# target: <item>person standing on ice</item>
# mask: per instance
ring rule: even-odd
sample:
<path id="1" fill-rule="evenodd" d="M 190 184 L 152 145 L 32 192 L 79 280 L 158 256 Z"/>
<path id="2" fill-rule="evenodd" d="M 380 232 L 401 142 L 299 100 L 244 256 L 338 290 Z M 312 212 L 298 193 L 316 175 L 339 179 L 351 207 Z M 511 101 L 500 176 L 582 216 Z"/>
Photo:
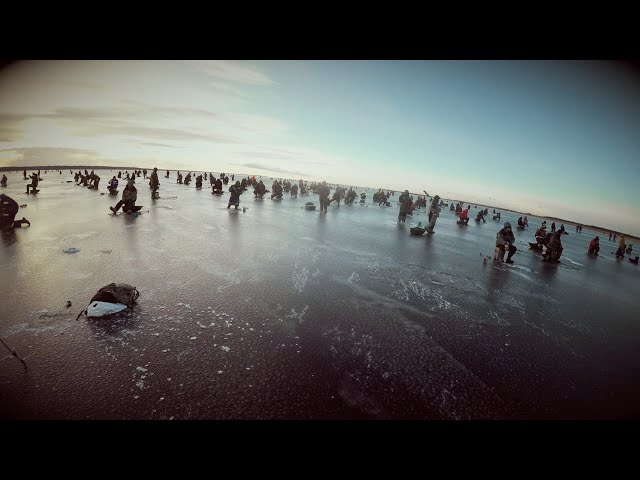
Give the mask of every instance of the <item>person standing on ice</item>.
<path id="1" fill-rule="evenodd" d="M 153 173 L 151 174 L 150 179 L 150 184 L 152 192 L 152 198 L 155 198 L 155 194 L 160 184 L 159 179 L 157 173 L 157 167 L 154 167 Z M 146 175 L 146 169 L 145 171 L 145 177 Z"/>
<path id="2" fill-rule="evenodd" d="M 229 201 L 227 208 L 228 210 L 233 204 L 237 211 L 239 204 L 239 198 L 242 192 L 242 188 L 240 182 L 241 181 L 236 181 L 234 185 L 229 188 L 229 192 L 231 193 Z"/>
<path id="3" fill-rule="evenodd" d="M 509 222 L 505 222 L 504 228 L 500 230 L 497 234 L 496 245 L 502 252 L 501 258 L 505 257 L 504 256 L 504 252 L 508 250 L 508 255 L 505 263 L 515 263 L 510 259 L 515 253 L 518 249 L 512 244 L 516 241 L 512 231 L 511 226 Z"/>
<path id="4" fill-rule="evenodd" d="M 320 211 L 326 212 L 329 201 L 330 189 L 324 180 L 318 190 L 320 206 Z"/>
<path id="5" fill-rule="evenodd" d="M 410 195 L 408 190 L 405 190 L 403 194 L 399 198 L 400 205 L 399 209 L 398 222 L 402 222 L 405 223 L 406 219 L 407 212 L 408 212 L 411 201 Z"/>
<path id="6" fill-rule="evenodd" d="M 620 257 L 622 258 L 624 257 L 625 249 L 625 238 L 623 233 L 620 237 L 619 243 L 619 247 L 616 253 L 616 258 Z M 615 241 L 615 237 L 614 235 L 614 239 Z"/>
<path id="7" fill-rule="evenodd" d="M 0 186 L 5 187 L 7 186 L 7 179 L 6 175 L 3 174 L 1 182 L 0 181 Z"/>
<path id="8" fill-rule="evenodd" d="M 440 197 L 437 195 L 435 195 L 430 205 L 428 215 L 429 222 L 425 228 L 428 233 L 432 234 L 436 223 L 437 218 L 439 214 L 439 203 Z"/>

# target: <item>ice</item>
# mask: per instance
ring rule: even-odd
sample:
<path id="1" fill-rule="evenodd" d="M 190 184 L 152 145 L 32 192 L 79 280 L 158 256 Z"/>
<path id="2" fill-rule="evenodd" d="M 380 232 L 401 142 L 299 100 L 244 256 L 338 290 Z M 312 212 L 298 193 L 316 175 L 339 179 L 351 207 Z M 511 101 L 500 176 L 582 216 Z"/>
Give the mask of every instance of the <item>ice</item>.
<path id="1" fill-rule="evenodd" d="M 246 212 L 232 213 L 227 210 L 228 193 L 220 197 L 175 183 L 175 171 L 168 180 L 161 171 L 160 199 L 152 201 L 144 178 L 137 179 L 138 203 L 150 211 L 139 217 L 113 216 L 108 208 L 118 199 L 66 183 L 44 173 L 40 193 L 23 213 L 32 224 L 0 237 L 0 289 L 3 293 L 0 336 L 35 366 L 26 377 L 12 357 L 2 361 L 0 382 L 12 382 L 3 394 L 7 405 L 23 405 L 20 416 L 74 418 L 81 414 L 93 418 L 149 418 L 151 410 L 126 408 L 131 396 L 113 386 L 128 385 L 136 392 L 147 387 L 139 375 L 147 373 L 151 390 L 177 418 L 567 418 L 633 417 L 640 398 L 637 380 L 640 334 L 637 301 L 640 297 L 639 266 L 614 260 L 615 244 L 602 235 L 600 258 L 586 257 L 587 244 L 598 232 L 572 232 L 562 238 L 564 250 L 560 265 L 547 265 L 527 247 L 541 219 L 529 216 L 529 229 L 515 232 L 517 252 L 512 265 L 483 264 L 481 255 L 492 256 L 496 233 L 507 220 L 514 225 L 520 215 L 502 211 L 502 221 L 485 223 L 458 227 L 455 215 L 443 209 L 432 236 L 412 237 L 406 225 L 395 225 L 397 195 L 390 200 L 393 207 L 330 206 L 327 214 L 300 208 L 307 200 L 318 204 L 317 196 L 254 201 L 251 189 L 240 197 Z M 74 321 L 77 314 L 101 286 L 111 282 L 128 282 L 142 291 L 137 305 L 116 316 Z M 250 363 L 268 366 L 263 382 L 238 405 L 237 391 L 247 385 L 233 375 Z M 9 173 L 9 186 L 2 191 L 23 203 L 25 195 L 20 175 Z M 168 387 L 187 381 L 180 397 L 154 389 L 153 378 L 178 379 L 161 383 Z M 213 395 L 208 382 L 223 371 L 225 387 Z M 77 379 L 88 364 L 99 373 L 89 383 Z M 426 212 L 417 210 L 407 223 L 426 222 Z M 151 360 L 156 377 L 134 365 Z M 98 171 L 103 183 L 114 173 Z M 207 343 L 225 335 L 225 345 Z M 80 249 L 76 254 L 62 254 L 69 246 Z M 63 309 L 67 299 L 79 308 Z"/>

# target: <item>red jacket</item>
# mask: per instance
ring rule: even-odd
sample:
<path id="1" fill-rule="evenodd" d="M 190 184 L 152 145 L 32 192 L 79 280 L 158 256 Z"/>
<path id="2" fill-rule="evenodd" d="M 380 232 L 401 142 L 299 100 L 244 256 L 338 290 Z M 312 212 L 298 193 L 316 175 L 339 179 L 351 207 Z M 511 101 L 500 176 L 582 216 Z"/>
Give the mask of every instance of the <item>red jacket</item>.
<path id="1" fill-rule="evenodd" d="M 589 246 L 589 250 L 593 249 L 594 248 L 599 245 L 599 240 L 594 239 L 590 242 Z"/>
<path id="2" fill-rule="evenodd" d="M 465 208 L 460 214 L 459 218 L 462 219 L 467 219 L 468 217 L 468 209 Z"/>

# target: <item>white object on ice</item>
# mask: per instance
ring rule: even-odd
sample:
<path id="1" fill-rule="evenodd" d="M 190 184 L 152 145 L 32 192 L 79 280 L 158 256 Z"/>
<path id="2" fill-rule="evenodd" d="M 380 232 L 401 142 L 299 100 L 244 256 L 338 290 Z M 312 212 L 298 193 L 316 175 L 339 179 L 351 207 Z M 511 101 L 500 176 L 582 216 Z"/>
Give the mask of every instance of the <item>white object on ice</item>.
<path id="1" fill-rule="evenodd" d="M 114 303 L 94 301 L 87 308 L 87 317 L 99 317 L 119 312 L 127 308 L 127 306 L 123 304 L 119 303 Z"/>

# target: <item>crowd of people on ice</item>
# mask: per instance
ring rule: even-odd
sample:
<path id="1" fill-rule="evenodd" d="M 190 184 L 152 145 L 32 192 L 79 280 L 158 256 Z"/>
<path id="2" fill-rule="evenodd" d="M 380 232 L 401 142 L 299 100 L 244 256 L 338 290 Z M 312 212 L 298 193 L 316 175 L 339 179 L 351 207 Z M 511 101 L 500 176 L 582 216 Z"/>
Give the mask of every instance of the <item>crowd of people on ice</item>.
<path id="1" fill-rule="evenodd" d="M 334 191 L 331 195 L 332 186 L 325 181 L 320 182 L 292 181 L 288 179 L 277 179 L 272 182 L 271 190 L 267 189 L 262 179 L 254 176 L 248 176 L 236 181 L 235 176 L 222 173 L 216 178 L 212 173 L 193 174 L 189 172 L 184 176 L 177 170 L 176 183 L 188 186 L 195 175 L 196 189 L 201 189 L 206 178 L 214 195 L 224 195 L 224 188 L 230 181 L 228 208 L 239 209 L 241 195 L 251 187 L 255 198 L 261 200 L 269 192 L 271 200 L 282 200 L 286 193 L 292 198 L 300 196 L 318 195 L 320 213 L 327 212 L 328 206 L 332 204 L 339 207 L 342 200 L 347 205 L 354 203 L 358 195 L 354 187 L 347 188 L 340 185 L 333 185 Z M 406 190 L 399 195 L 397 202 L 399 206 L 397 223 L 405 223 L 407 216 L 422 208 L 427 209 L 428 222 L 424 227 L 420 224 L 410 230 L 412 234 L 433 234 L 437 219 L 443 207 L 447 207 L 458 217 L 457 224 L 468 227 L 471 204 L 451 201 L 447 204 L 437 195 L 427 202 L 427 195 L 415 197 Z M 108 181 L 107 190 L 113 196 L 118 194 L 119 178 L 127 181 L 120 200 L 109 209 L 115 214 L 121 209 L 127 214 L 131 214 L 141 207 L 136 205 L 137 199 L 136 178 L 148 179 L 152 199 L 158 198 L 159 181 L 158 168 L 154 168 L 151 174 L 147 177 L 148 170 L 120 171 Z M 531 249 L 540 252 L 544 261 L 559 262 L 563 251 L 562 236 L 567 234 L 563 223 L 558 229 L 553 221 L 549 233 L 544 220 L 534 234 L 535 242 L 529 242 Z M 505 222 L 496 235 L 495 249 L 493 259 L 498 262 L 514 263 L 512 259 L 517 250 L 514 235 L 510 222 Z M 27 219 L 15 220 L 19 207 L 17 202 L 3 193 L 0 198 L 0 227 L 4 229 L 20 227 L 25 224 L 30 225 Z M 73 177 L 75 185 L 99 190 L 100 177 L 94 172 L 83 169 L 76 172 Z M 392 207 L 390 199 L 396 195 L 394 191 L 379 189 L 373 196 L 373 202 L 382 207 Z M 40 170 L 29 175 L 23 170 L 24 179 L 31 179 L 31 183 L 27 185 L 27 193 L 37 194 L 39 183 L 42 179 Z M 624 258 L 625 254 L 631 254 L 633 245 L 627 243 L 624 235 L 620 235 L 615 258 Z M 597 236 L 588 243 L 587 254 L 598 256 L 600 251 L 599 237 Z M 477 212 L 475 221 L 485 223 L 490 211 L 486 208 Z M 530 225 L 526 215 L 517 220 L 517 230 L 524 230 Z M 493 209 L 493 220 L 501 222 L 501 213 Z M 359 203 L 365 205 L 367 193 L 361 192 Z M 8 178 L 3 174 L 0 186 L 7 187 Z M 617 233 L 609 232 L 609 241 L 616 241 Z M 305 204 L 308 210 L 316 210 L 312 201 Z M 582 233 L 582 224 L 576 224 L 576 233 Z M 638 264 L 638 256 L 628 261 Z M 168 169 L 164 178 L 171 178 Z M 61 175 L 63 170 L 55 170 Z"/>

